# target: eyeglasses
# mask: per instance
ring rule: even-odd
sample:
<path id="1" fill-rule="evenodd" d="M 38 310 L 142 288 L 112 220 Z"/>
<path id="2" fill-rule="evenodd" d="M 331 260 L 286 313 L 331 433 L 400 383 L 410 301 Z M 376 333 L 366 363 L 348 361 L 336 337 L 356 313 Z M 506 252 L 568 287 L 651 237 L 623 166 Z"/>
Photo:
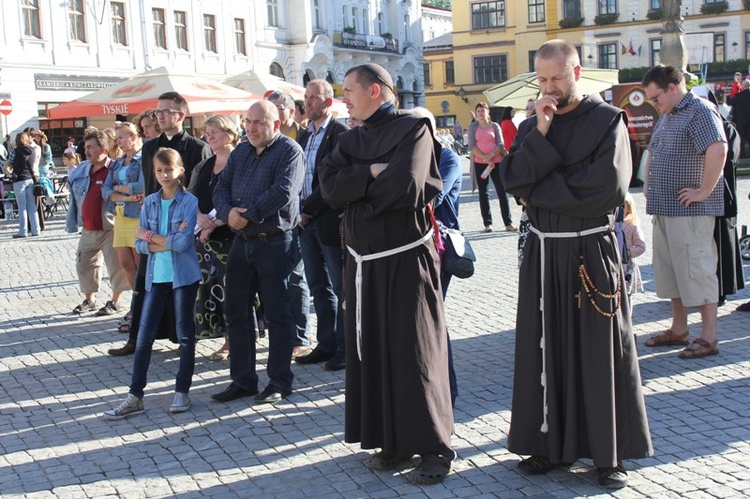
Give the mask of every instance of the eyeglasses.
<path id="1" fill-rule="evenodd" d="M 164 116 L 170 114 L 176 113 L 177 114 L 181 113 L 181 111 L 172 109 L 168 109 L 162 110 L 156 109 L 158 110 L 154 110 L 154 114 L 158 116 Z"/>
<path id="2" fill-rule="evenodd" d="M 658 103 L 659 100 L 666 90 L 662 90 L 659 94 L 653 97 L 649 97 L 649 101 L 652 103 Z"/>

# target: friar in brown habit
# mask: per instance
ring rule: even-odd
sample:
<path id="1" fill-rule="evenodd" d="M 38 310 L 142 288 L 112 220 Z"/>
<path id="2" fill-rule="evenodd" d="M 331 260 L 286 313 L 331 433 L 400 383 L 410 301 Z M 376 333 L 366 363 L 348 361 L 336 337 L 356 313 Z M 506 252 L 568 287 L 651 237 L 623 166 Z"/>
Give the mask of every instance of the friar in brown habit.
<path id="1" fill-rule="evenodd" d="M 448 373 L 448 357 L 439 274 L 439 260 L 431 232 L 432 226 L 427 204 L 442 190 L 437 161 L 440 150 L 427 120 L 396 109 L 393 103 L 393 83 L 389 74 L 377 64 L 366 64 L 349 69 L 344 80 L 344 100 L 352 117 L 364 124 L 340 135 L 337 147 L 319 166 L 321 192 L 326 202 L 335 208 L 344 207 L 343 232 L 347 248 L 345 265 L 346 397 L 345 440 L 350 443 L 360 442 L 363 449 L 383 449 L 366 460 L 368 467 L 379 471 L 391 469 L 419 454 L 422 461 L 406 476 L 413 482 L 421 484 L 438 483 L 448 474 L 454 455 L 450 445 L 453 424 Z"/>
<path id="2" fill-rule="evenodd" d="M 629 478 L 621 460 L 649 456 L 652 451 L 624 278 L 613 223 L 615 209 L 623 203 L 631 173 L 631 159 L 625 112 L 604 103 L 597 94 L 582 97 L 577 88 L 581 68 L 576 48 L 562 40 L 551 40 L 536 52 L 535 67 L 542 95 L 536 102 L 536 115 L 522 123 L 511 151 L 498 167 L 507 191 L 524 200 L 532 229 L 526 241 L 519 276 L 514 387 L 508 447 L 514 453 L 532 455 L 519 463 L 519 469 L 526 474 L 540 474 L 583 458 L 592 458 L 601 486 L 616 488 L 625 486 Z"/>

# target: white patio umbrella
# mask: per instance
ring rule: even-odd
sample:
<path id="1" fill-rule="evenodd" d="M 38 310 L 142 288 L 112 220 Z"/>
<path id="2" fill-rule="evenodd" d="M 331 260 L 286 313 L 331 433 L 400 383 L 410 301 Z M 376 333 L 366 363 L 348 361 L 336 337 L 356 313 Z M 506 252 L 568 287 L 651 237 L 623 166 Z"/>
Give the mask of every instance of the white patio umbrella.
<path id="1" fill-rule="evenodd" d="M 483 93 L 491 106 L 508 106 L 518 109 L 524 109 L 528 100 L 538 98 L 540 90 L 535 72 L 529 72 L 518 75 L 484 91 Z M 578 88 L 582 94 L 597 93 L 606 90 L 619 83 L 618 76 L 618 70 L 587 68 L 583 67 L 581 73 Z"/>

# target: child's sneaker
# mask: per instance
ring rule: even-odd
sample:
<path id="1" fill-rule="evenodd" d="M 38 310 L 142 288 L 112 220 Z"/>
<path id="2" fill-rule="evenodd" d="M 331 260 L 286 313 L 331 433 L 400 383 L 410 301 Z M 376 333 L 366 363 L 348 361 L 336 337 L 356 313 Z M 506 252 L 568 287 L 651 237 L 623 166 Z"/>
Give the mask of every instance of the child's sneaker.
<path id="1" fill-rule="evenodd" d="M 102 416 L 104 419 L 109 421 L 118 420 L 134 415 L 139 414 L 144 412 L 144 405 L 142 399 L 132 394 L 128 394 L 128 396 L 117 408 L 104 412 Z"/>
<path id="2" fill-rule="evenodd" d="M 169 412 L 174 413 L 179 413 L 186 412 L 190 407 L 191 401 L 188 395 L 180 392 L 176 392 L 174 398 L 173 402 L 169 409 Z"/>

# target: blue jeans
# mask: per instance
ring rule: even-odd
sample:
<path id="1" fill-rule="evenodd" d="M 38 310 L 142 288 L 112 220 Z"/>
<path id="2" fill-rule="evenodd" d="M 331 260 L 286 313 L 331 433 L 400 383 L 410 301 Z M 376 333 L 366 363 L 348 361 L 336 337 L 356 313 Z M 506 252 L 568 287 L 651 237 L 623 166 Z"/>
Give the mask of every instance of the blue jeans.
<path id="1" fill-rule="evenodd" d="M 317 335 L 318 347 L 321 351 L 331 354 L 344 351 L 343 299 L 342 288 L 342 276 L 343 256 L 341 248 L 337 246 L 329 246 L 322 243 L 316 221 L 312 220 L 304 230 L 300 230 L 300 240 L 305 272 L 312 297 L 317 317 Z"/>
<path id="2" fill-rule="evenodd" d="M 290 367 L 295 328 L 290 306 L 289 287 L 290 275 L 295 265 L 295 248 L 299 243 L 295 232 L 289 231 L 250 241 L 235 236 L 228 258 L 227 267 L 225 309 L 227 317 L 227 326 L 230 343 L 230 375 L 234 385 L 249 391 L 258 391 L 258 377 L 256 373 L 256 350 L 255 335 L 251 313 L 255 294 L 259 294 L 268 322 L 269 347 L 267 373 L 270 380 L 269 384 L 280 390 L 292 390 L 293 375 Z"/>
<path id="3" fill-rule="evenodd" d="M 30 179 L 12 183 L 18 206 L 19 228 L 19 234 L 23 235 L 27 235 L 27 221 L 31 222 L 31 231 L 33 235 L 39 235 L 40 230 L 40 226 L 34 192 L 34 179 Z"/>
<path id="4" fill-rule="evenodd" d="M 447 336 L 449 379 L 451 398 L 454 405 L 455 405 L 455 401 L 458 396 L 457 378 L 454 365 L 451 341 L 447 330 Z M 440 280 L 441 278 L 441 288 L 444 301 L 445 300 L 452 275 L 446 272 L 441 270 Z"/>
<path id="5" fill-rule="evenodd" d="M 302 257 L 298 233 L 299 229 L 295 228 L 295 243 L 293 249 L 293 255 L 295 266 L 290 276 L 289 285 L 289 291 L 291 311 L 295 326 L 295 333 L 294 346 L 305 346 L 310 345 L 310 290 L 307 283 L 305 273 L 305 264 Z"/>
<path id="6" fill-rule="evenodd" d="M 195 362 L 195 344 L 194 311 L 198 287 L 197 283 L 172 289 L 172 283 L 153 283 L 151 291 L 145 292 L 135 353 L 133 373 L 130 388 L 130 393 L 138 397 L 143 398 L 151 356 L 152 346 L 156 337 L 164 308 L 164 303 L 171 298 L 174 304 L 176 328 L 176 332 L 179 344 L 180 356 L 179 366 L 176 381 L 175 392 L 188 393 L 191 385 Z"/>

